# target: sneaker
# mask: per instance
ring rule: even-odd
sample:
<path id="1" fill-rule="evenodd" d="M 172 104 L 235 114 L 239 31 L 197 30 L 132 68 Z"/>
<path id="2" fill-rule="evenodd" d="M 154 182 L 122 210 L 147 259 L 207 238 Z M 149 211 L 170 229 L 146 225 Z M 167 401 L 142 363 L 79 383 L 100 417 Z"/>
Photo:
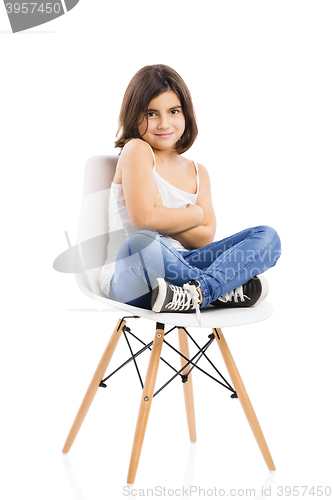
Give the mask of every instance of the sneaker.
<path id="1" fill-rule="evenodd" d="M 221 308 L 248 307 L 252 307 L 259 304 L 261 302 L 267 297 L 268 291 L 268 282 L 261 274 L 253 278 L 243 285 L 242 285 L 220 297 L 210 304 L 216 307 Z"/>
<path id="2" fill-rule="evenodd" d="M 157 278 L 155 281 L 155 286 L 152 291 L 152 301 L 151 299 L 152 310 L 157 313 L 162 312 L 180 312 L 184 313 L 191 312 L 196 312 L 199 323 L 200 323 L 199 316 L 199 303 L 200 297 L 198 289 L 200 285 L 197 280 L 191 280 L 182 286 L 173 285 L 167 282 L 162 278 Z"/>

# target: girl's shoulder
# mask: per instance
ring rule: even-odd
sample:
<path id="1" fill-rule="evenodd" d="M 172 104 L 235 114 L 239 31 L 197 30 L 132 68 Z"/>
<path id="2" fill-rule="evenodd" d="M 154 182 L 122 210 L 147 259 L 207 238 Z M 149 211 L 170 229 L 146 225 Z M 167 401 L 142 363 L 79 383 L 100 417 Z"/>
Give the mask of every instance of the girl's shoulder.
<path id="1" fill-rule="evenodd" d="M 144 141 L 138 138 L 134 138 L 129 140 L 122 149 L 119 160 L 120 168 L 127 164 L 137 165 L 139 169 L 143 165 L 149 165 L 151 168 L 154 164 L 154 159 L 152 151 L 149 145 Z M 131 161 L 135 159 L 135 162 Z"/>
<path id="2" fill-rule="evenodd" d="M 199 174 L 202 174 L 204 176 L 208 176 L 209 178 L 209 174 L 207 168 L 201 164 L 197 162 L 196 165 L 197 163 Z"/>
<path id="3" fill-rule="evenodd" d="M 201 164 L 193 160 L 188 159 L 184 157 L 183 156 L 184 164 L 185 166 L 186 164 L 189 168 L 193 168 L 193 163 L 197 168 L 197 172 L 198 170 L 199 177 L 207 178 L 208 177 L 209 179 L 209 174 L 207 168 L 205 167 Z"/>
<path id="4" fill-rule="evenodd" d="M 133 138 L 128 141 L 125 145 L 122 150 L 121 155 L 125 152 L 127 154 L 129 154 L 133 152 L 141 154 L 139 153 L 143 152 L 144 155 L 146 152 L 150 152 L 150 156 L 151 154 L 151 148 L 148 143 L 143 140 L 139 138 Z"/>

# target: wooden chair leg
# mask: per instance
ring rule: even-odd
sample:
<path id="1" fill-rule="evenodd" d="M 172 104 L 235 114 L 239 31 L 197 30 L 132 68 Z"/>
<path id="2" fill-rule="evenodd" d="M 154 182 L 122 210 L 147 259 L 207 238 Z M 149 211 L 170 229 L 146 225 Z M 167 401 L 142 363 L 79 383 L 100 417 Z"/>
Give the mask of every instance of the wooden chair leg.
<path id="1" fill-rule="evenodd" d="M 196 427 L 194 407 L 193 387 L 192 382 L 192 373 L 189 373 L 187 381 L 183 385 L 185 402 L 187 418 L 190 440 L 192 442 L 196 442 Z M 188 340 L 187 335 L 185 330 L 181 328 L 178 328 L 179 340 L 180 351 L 186 358 L 190 359 Z M 187 375 L 191 368 L 191 364 L 182 371 L 182 375 Z M 180 356 L 181 366 L 184 366 L 186 364 L 186 360 Z"/>
<path id="2" fill-rule="evenodd" d="M 107 369 L 120 337 L 122 333 L 122 329 L 126 324 L 125 320 L 119 319 L 116 327 L 113 332 L 100 361 L 84 397 L 78 412 L 72 426 L 62 451 L 64 453 L 68 453 L 77 435 L 89 409 L 99 387 L 99 385 Z"/>
<path id="3" fill-rule="evenodd" d="M 259 423 L 241 378 L 234 360 L 220 328 L 214 328 L 213 332 L 216 339 L 222 355 L 240 402 L 261 452 L 269 470 L 274 472 L 275 466 Z"/>
<path id="4" fill-rule="evenodd" d="M 134 483 L 141 452 L 152 400 L 157 374 L 160 358 L 164 335 L 164 325 L 160 323 L 157 323 L 155 336 L 149 362 L 142 394 L 137 422 L 128 473 L 127 483 L 132 484 Z"/>

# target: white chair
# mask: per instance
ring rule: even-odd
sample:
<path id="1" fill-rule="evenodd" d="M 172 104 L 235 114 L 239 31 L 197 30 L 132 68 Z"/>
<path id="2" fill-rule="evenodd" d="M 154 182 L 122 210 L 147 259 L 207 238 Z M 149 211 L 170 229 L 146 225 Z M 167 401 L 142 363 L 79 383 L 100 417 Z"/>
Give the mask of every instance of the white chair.
<path id="1" fill-rule="evenodd" d="M 156 313 L 152 311 L 131 306 L 111 300 L 104 296 L 99 285 L 99 274 L 106 257 L 106 251 L 108 240 L 108 203 L 110 186 L 115 173 L 118 156 L 100 157 L 96 156 L 89 159 L 86 164 L 82 205 L 76 246 L 65 252 L 54 262 L 55 269 L 63 271 L 68 266 L 75 271 L 78 285 L 85 294 L 111 308 L 118 311 L 121 315 L 108 343 L 79 409 L 64 446 L 63 453 L 68 453 L 74 441 L 99 387 L 106 387 L 104 376 L 121 335 L 131 333 L 124 318 L 133 317 L 143 317 L 156 323 L 154 339 L 141 350 L 151 349 L 150 359 L 143 388 L 129 468 L 127 482 L 134 483 L 143 442 L 155 385 L 162 345 L 165 340 L 165 324 L 178 328 L 180 355 L 184 364 L 172 379 L 179 375 L 184 383 L 184 392 L 190 440 L 196 442 L 196 433 L 191 372 L 193 367 L 199 368 L 197 364 L 199 358 L 206 355 L 206 350 L 215 339 L 220 350 L 235 389 L 223 378 L 223 385 L 232 392 L 231 397 L 239 399 L 258 445 L 269 470 L 276 470 L 263 434 L 242 380 L 222 332 L 220 328 L 250 324 L 265 320 L 273 314 L 273 307 L 265 300 L 255 308 L 231 309 L 217 309 L 212 306 L 201 310 L 201 327 L 198 322 L 195 314 L 175 313 Z M 209 342 L 190 358 L 188 342 L 188 327 L 201 328 L 206 327 L 212 329 Z M 136 364 L 137 353 L 131 352 L 131 356 L 127 362 L 132 361 Z"/>

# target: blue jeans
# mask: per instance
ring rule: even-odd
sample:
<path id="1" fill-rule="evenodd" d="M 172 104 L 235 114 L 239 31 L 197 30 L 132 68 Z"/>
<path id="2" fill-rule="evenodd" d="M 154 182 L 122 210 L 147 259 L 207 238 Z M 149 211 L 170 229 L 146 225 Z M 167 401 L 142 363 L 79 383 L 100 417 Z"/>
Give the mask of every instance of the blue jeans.
<path id="1" fill-rule="evenodd" d="M 185 251 L 179 251 L 162 235 L 157 232 L 146 230 L 139 231 L 132 234 L 121 247 L 117 255 L 114 274 L 110 283 L 109 295 L 110 299 L 147 309 L 151 309 L 151 294 L 155 279 L 161 277 L 171 284 L 180 286 L 195 278 L 199 282 L 203 296 L 202 308 L 226 293 L 244 284 L 255 276 L 262 273 L 276 264 L 281 252 L 280 238 L 274 229 L 268 226 L 258 226 L 243 231 L 219 241 L 214 242 L 202 248 Z"/>

